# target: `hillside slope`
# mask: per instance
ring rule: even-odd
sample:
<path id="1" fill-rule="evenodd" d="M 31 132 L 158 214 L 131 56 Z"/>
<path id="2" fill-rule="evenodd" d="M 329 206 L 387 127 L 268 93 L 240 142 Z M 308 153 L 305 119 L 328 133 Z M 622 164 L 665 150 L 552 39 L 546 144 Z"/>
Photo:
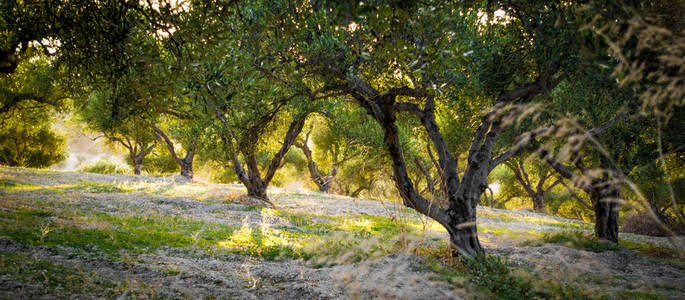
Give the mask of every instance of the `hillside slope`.
<path id="1" fill-rule="evenodd" d="M 614 247 L 586 238 L 582 233 L 592 231 L 589 224 L 530 212 L 499 210 L 479 207 L 478 230 L 487 252 L 494 255 L 478 262 L 449 259 L 445 231 L 435 223 L 397 204 L 275 188 L 269 191 L 278 209 L 265 209 L 241 203 L 242 186 L 188 182 L 177 176 L 153 177 L 59 172 L 1 167 L 0 172 L 0 296 L 14 298 L 37 298 L 45 294 L 48 298 L 139 297 L 273 299 L 399 298 L 406 299 L 496 297 L 538 297 L 685 298 L 685 265 L 668 239 L 622 234 L 622 247 Z"/>

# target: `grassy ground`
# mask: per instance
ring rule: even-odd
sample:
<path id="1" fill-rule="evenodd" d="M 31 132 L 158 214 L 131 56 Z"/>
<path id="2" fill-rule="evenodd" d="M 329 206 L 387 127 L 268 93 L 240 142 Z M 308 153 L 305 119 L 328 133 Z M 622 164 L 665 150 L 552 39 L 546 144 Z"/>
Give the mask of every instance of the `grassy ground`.
<path id="1" fill-rule="evenodd" d="M 592 239 L 588 234 L 589 224 L 526 212 L 479 209 L 479 231 L 489 256 L 475 260 L 450 258 L 444 230 L 438 224 L 395 204 L 326 195 L 304 191 L 270 190 L 279 209 L 269 209 L 241 204 L 242 189 L 238 186 L 186 182 L 176 177 L 163 178 L 54 172 L 28 169 L 1 168 L 0 176 L 0 296 L 8 298 L 70 297 L 141 298 L 375 298 L 473 298 L 530 299 L 535 298 L 586 299 L 653 299 L 682 298 L 685 293 L 685 267 L 679 253 L 662 239 L 628 236 L 617 246 Z"/>

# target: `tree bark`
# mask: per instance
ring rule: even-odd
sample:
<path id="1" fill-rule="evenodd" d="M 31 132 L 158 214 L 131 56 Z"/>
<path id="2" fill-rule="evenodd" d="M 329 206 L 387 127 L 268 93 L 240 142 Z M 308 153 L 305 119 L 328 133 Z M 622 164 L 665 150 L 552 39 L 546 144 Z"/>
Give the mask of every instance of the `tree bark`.
<path id="1" fill-rule="evenodd" d="M 599 238 L 618 243 L 619 209 L 620 186 L 616 183 L 609 180 L 609 175 L 606 173 L 599 176 L 591 174 L 582 162 L 581 157 L 574 157 L 576 160 L 576 168 L 582 172 L 584 178 L 581 178 L 563 165 L 550 156 L 547 152 L 543 151 L 540 156 L 561 175 L 566 178 L 571 180 L 577 186 L 585 191 L 590 197 L 592 208 L 595 213 L 595 236 Z M 585 178 L 589 178 L 591 183 L 587 184 Z"/>
<path id="2" fill-rule="evenodd" d="M 180 163 L 181 171 L 181 176 L 185 177 L 191 180 L 193 179 L 194 174 L 193 165 L 193 161 L 194 155 L 190 155 L 190 156 L 187 155 L 185 159 L 178 160 L 179 165 Z M 192 151 L 188 152 L 192 154 Z"/>
<path id="3" fill-rule="evenodd" d="M 595 215 L 595 231 L 596 237 L 618 243 L 619 215 L 619 209 L 620 205 L 619 200 L 620 193 L 618 188 L 613 184 L 600 179 L 593 186 L 590 196 L 594 207 Z"/>
<path id="4" fill-rule="evenodd" d="M 484 251 L 478 240 L 476 225 L 476 205 L 485 188 L 478 183 L 474 190 L 471 185 L 466 188 L 460 184 L 456 170 L 456 160 L 448 151 L 438 127 L 434 120 L 432 99 L 428 100 L 425 110 L 421 110 L 410 104 L 404 107 L 417 115 L 426 129 L 437 150 L 442 172 L 445 178 L 449 208 L 445 210 L 438 205 L 419 195 L 408 175 L 399 136 L 398 129 L 395 122 L 395 97 L 387 94 L 378 97 L 372 102 L 365 99 L 359 95 L 355 95 L 359 102 L 378 122 L 384 132 L 384 143 L 392 161 L 394 181 L 405 205 L 436 220 L 448 230 L 454 256 L 459 254 L 473 257 L 482 255 Z M 481 183 L 477 179 L 473 182 Z"/>
<path id="5" fill-rule="evenodd" d="M 134 164 L 134 174 L 137 175 L 141 175 L 142 169 L 142 160 L 140 161 L 137 160 L 133 162 Z"/>
<path id="6" fill-rule="evenodd" d="M 533 208 L 535 212 L 542 213 L 547 213 L 546 207 L 544 199 L 544 195 L 537 193 L 535 193 L 532 198 L 533 200 Z"/>
<path id="7" fill-rule="evenodd" d="M 232 162 L 234 171 L 241 182 L 246 188 L 248 193 L 248 197 L 256 198 L 265 203 L 270 207 L 275 208 L 275 205 L 269 199 L 267 193 L 267 188 L 275 173 L 282 165 L 282 161 L 285 156 L 301 131 L 305 122 L 306 114 L 292 121 L 286 134 L 281 147 L 272 159 L 267 169 L 264 177 L 261 176 L 254 148 L 248 149 L 243 149 L 242 155 L 244 158 L 247 169 L 246 173 L 236 153 L 233 154 Z"/>

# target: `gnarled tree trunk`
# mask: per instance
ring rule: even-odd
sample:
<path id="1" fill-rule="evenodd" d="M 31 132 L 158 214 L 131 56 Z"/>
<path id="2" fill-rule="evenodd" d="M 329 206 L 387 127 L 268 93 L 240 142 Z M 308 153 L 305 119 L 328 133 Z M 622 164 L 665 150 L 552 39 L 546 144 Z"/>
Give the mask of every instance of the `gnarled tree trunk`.
<path id="1" fill-rule="evenodd" d="M 478 239 L 476 224 L 476 206 L 488 186 L 487 177 L 494 167 L 522 151 L 526 143 L 520 142 L 497 157 L 493 157 L 495 143 L 505 124 L 502 123 L 502 110 L 511 102 L 527 103 L 537 95 L 549 91 L 561 81 L 561 76 L 554 77 L 560 67 L 552 61 L 538 76 L 535 81 L 511 90 L 505 90 L 499 96 L 493 109 L 483 117 L 480 125 L 474 134 L 468 154 L 468 163 L 461 181 L 459 177 L 457 160 L 449 151 L 435 119 L 435 107 L 434 98 L 422 89 L 416 89 L 405 86 L 389 89 L 385 94 L 381 94 L 368 83 L 357 77 L 353 78 L 345 76 L 345 80 L 349 80 L 349 93 L 366 112 L 374 118 L 381 127 L 384 135 L 384 143 L 392 161 L 394 180 L 404 205 L 432 218 L 445 227 L 449 234 L 454 253 L 470 256 L 481 256 L 484 251 Z M 444 183 L 447 203 L 447 207 L 442 207 L 419 195 L 408 175 L 396 123 L 396 115 L 397 111 L 405 111 L 414 115 L 419 119 L 435 149 L 438 157 L 439 173 Z M 424 109 L 411 102 L 396 102 L 398 96 L 425 100 Z M 512 109 L 504 114 L 514 115 L 518 110 Z"/>
<path id="2" fill-rule="evenodd" d="M 367 110 L 380 124 L 384 134 L 384 143 L 391 158 L 395 184 L 406 206 L 410 207 L 434 219 L 446 228 L 450 236 L 451 245 L 455 255 L 460 254 L 474 257 L 485 253 L 478 239 L 476 225 L 476 205 L 485 188 L 475 181 L 477 188 L 467 187 L 460 185 L 456 169 L 456 159 L 447 152 L 446 147 L 434 119 L 432 102 L 428 103 L 425 110 L 417 112 L 429 135 L 433 141 L 439 154 L 442 171 L 449 176 L 445 179 L 446 184 L 449 207 L 445 209 L 418 194 L 407 172 L 406 165 L 401 146 L 398 130 L 395 121 L 395 97 L 384 95 L 374 101 L 378 106 L 367 106 Z M 365 104 L 364 100 L 360 100 L 361 104 Z"/>
<path id="3" fill-rule="evenodd" d="M 575 185 L 582 189 L 589 195 L 591 202 L 591 206 L 595 213 L 595 233 L 596 237 L 618 243 L 619 214 L 620 202 L 619 204 L 620 190 L 620 185 L 616 182 L 610 180 L 611 171 L 604 171 L 603 174 L 596 174 L 586 167 L 582 161 L 582 157 L 577 153 L 574 154 L 576 168 L 582 172 L 582 176 L 577 175 L 546 153 L 544 150 L 541 154 L 542 158 L 556 170 L 560 174 L 566 178 L 570 179 Z M 588 205 L 582 202 L 586 206 Z"/>

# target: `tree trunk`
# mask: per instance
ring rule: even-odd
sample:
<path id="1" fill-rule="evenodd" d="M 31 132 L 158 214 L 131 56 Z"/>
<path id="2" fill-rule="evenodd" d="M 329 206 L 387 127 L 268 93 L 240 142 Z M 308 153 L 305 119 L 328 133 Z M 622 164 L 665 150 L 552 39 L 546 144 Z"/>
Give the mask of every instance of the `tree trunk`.
<path id="1" fill-rule="evenodd" d="M 191 180 L 192 180 L 194 175 L 193 166 L 193 160 L 187 160 L 185 159 L 180 161 L 181 171 L 181 176 L 185 177 Z"/>
<path id="2" fill-rule="evenodd" d="M 254 178 L 253 180 L 249 180 L 248 182 L 244 184 L 247 190 L 248 196 L 258 198 L 267 201 L 269 201 L 267 194 L 267 189 L 262 180 L 258 178 Z"/>
<path id="3" fill-rule="evenodd" d="M 134 174 L 137 175 L 141 175 L 142 167 L 142 161 L 134 161 Z"/>
<path id="4" fill-rule="evenodd" d="M 542 213 L 547 213 L 546 207 L 543 194 L 541 194 L 537 193 L 533 195 L 533 207 L 535 212 Z"/>
<path id="5" fill-rule="evenodd" d="M 182 159 L 177 159 L 177 163 L 180 165 L 181 169 L 181 176 L 185 177 L 188 179 L 192 180 L 194 175 L 193 165 L 195 152 L 194 151 L 194 145 L 192 148 L 188 150 L 185 157 Z"/>
<path id="6" fill-rule="evenodd" d="M 460 254 L 475 257 L 485 253 L 478 240 L 476 225 L 476 205 L 484 189 L 478 180 L 474 180 L 476 188 L 472 190 L 471 186 L 465 189 L 460 188 L 456 167 L 456 160 L 445 157 L 445 150 L 439 154 L 441 165 L 450 167 L 442 170 L 446 175 L 445 183 L 447 188 L 449 209 L 443 211 L 438 205 L 418 195 L 411 180 L 408 175 L 399 137 L 398 129 L 395 123 L 395 117 L 391 102 L 382 106 L 383 114 L 374 116 L 383 129 L 386 148 L 392 160 L 393 173 L 396 186 L 406 205 L 436 220 L 448 230 L 454 255 Z M 431 115 L 431 119 L 423 118 L 423 122 L 436 147 L 441 149 L 445 146 L 437 126 Z"/>
<path id="7" fill-rule="evenodd" d="M 595 233 L 596 237 L 618 243 L 619 214 L 619 207 L 620 205 L 618 201 L 620 194 L 618 188 L 610 185 L 595 188 L 590 194 L 594 207 L 596 221 L 595 222 Z"/>
<path id="8" fill-rule="evenodd" d="M 335 162 L 332 167 L 332 169 L 328 175 L 323 175 L 319 169 L 316 163 L 313 159 L 312 153 L 307 144 L 311 130 L 306 134 L 305 140 L 301 143 L 293 142 L 293 145 L 300 149 L 303 153 L 308 163 L 308 169 L 312 180 L 317 186 L 320 192 L 327 193 L 330 189 L 332 185 L 333 180 L 337 173 L 337 166 Z"/>
<path id="9" fill-rule="evenodd" d="M 452 256 L 457 256 L 460 254 L 466 254 L 472 257 L 483 255 L 484 251 L 478 239 L 475 216 L 467 217 L 468 220 L 459 221 L 455 220 L 451 225 L 445 226 L 449 233 L 452 251 Z"/>

